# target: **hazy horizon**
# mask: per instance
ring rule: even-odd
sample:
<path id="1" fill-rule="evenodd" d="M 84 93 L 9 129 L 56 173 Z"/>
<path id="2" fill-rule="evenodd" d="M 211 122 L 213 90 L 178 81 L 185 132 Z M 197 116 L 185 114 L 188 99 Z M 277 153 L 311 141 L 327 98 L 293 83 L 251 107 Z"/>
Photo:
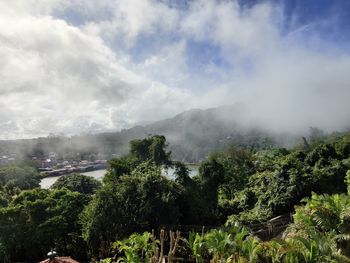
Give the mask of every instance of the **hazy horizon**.
<path id="1" fill-rule="evenodd" d="M 302 132 L 313 126 L 329 131 L 341 130 L 350 126 L 350 44 L 350 2 L 338 0 L 291 1 L 283 0 L 260 1 L 256 0 L 209 0 L 187 1 L 153 0 L 104 0 L 98 1 L 76 0 L 14 0 L 0 2 L 0 53 L 2 60 L 0 71 L 0 126 L 0 139 L 32 138 L 54 134 L 70 135 L 116 131 L 142 123 L 147 123 L 168 118 L 192 108 L 208 108 L 234 104 L 241 105 L 244 112 L 236 121 L 260 126 L 268 130 L 284 132 Z"/>

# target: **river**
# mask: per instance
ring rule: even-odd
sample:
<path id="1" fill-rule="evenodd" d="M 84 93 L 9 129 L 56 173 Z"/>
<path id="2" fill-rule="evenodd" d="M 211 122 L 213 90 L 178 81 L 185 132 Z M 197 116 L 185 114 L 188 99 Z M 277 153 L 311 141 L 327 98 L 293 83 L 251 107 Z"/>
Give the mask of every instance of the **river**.
<path id="1" fill-rule="evenodd" d="M 90 176 L 100 181 L 102 181 L 103 178 L 107 170 L 105 169 L 100 169 L 102 170 L 98 170 L 81 173 L 82 174 L 88 176 Z M 41 188 L 46 189 L 48 189 L 51 185 L 55 183 L 58 178 L 62 176 L 62 175 L 58 176 L 55 176 L 43 178 L 40 183 Z M 189 175 L 192 177 L 198 174 L 198 166 L 196 165 L 188 165 L 189 171 Z M 170 178 L 174 178 L 174 169 L 171 168 L 170 167 L 166 173 L 163 173 Z"/>
<path id="2" fill-rule="evenodd" d="M 58 178 L 62 176 L 62 175 L 58 176 L 55 176 L 43 178 L 40 183 L 41 188 L 46 189 L 48 189 L 51 185 L 55 183 Z M 104 176 L 106 172 L 106 169 L 100 169 L 102 170 L 97 170 L 81 173 L 82 174 L 88 176 L 90 176 L 100 181 L 102 181 L 102 179 Z"/>

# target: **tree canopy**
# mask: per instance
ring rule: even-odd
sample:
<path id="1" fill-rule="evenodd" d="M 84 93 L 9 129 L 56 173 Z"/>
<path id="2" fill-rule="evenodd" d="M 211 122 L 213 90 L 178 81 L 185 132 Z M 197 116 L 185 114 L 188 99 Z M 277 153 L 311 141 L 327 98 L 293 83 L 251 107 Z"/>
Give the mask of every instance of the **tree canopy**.
<path id="1" fill-rule="evenodd" d="M 81 236 L 80 226 L 78 222 L 78 217 L 84 206 L 87 205 L 88 199 L 83 195 L 79 193 L 70 191 L 66 189 L 62 190 L 50 190 L 36 189 L 22 192 L 11 201 L 8 206 L 0 209 L 0 258 L 6 259 L 3 262 L 13 262 L 26 260 L 33 261 L 38 261 L 44 257 L 53 247 L 64 253 L 82 258 L 86 257 L 85 253 L 84 242 Z"/>
<path id="2" fill-rule="evenodd" d="M 39 187 L 40 179 L 38 172 L 33 168 L 28 166 L 8 165 L 4 166 L 0 166 L 0 185 L 6 187 L 6 186 L 11 187 L 16 187 L 23 190 L 26 189 L 32 189 L 38 187 Z"/>
<path id="3" fill-rule="evenodd" d="M 56 182 L 50 187 L 53 189 L 57 189 L 66 188 L 72 191 L 75 191 L 84 194 L 93 194 L 95 190 L 102 186 L 102 184 L 97 180 L 91 177 L 87 176 L 81 174 L 73 173 L 74 174 L 64 175 L 58 178 Z"/>

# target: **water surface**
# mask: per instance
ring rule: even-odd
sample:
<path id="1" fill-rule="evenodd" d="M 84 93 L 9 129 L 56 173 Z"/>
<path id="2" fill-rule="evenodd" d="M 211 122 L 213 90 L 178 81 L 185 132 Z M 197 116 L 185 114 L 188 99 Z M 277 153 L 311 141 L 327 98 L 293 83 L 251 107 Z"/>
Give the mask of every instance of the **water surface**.
<path id="1" fill-rule="evenodd" d="M 59 177 L 64 176 L 62 175 L 58 176 L 48 177 L 42 179 L 40 183 L 40 187 L 44 189 L 47 189 L 56 182 Z M 103 178 L 107 170 L 105 169 L 100 169 L 102 170 L 98 170 L 81 173 L 82 174 L 88 176 L 90 176 L 100 181 L 102 181 Z M 198 165 L 187 165 L 189 169 L 189 175 L 192 177 L 198 174 Z M 174 168 L 170 168 L 166 171 L 164 171 L 164 174 L 170 178 L 174 179 Z"/>
<path id="2" fill-rule="evenodd" d="M 102 170 L 97 170 L 86 172 L 81 173 L 81 174 L 92 177 L 100 181 L 102 181 L 102 179 L 104 176 L 107 170 L 105 169 L 100 169 Z M 48 177 L 42 179 L 40 183 L 40 187 L 44 189 L 48 189 L 51 185 L 55 183 L 59 177 L 64 176 L 62 175 L 58 176 Z"/>

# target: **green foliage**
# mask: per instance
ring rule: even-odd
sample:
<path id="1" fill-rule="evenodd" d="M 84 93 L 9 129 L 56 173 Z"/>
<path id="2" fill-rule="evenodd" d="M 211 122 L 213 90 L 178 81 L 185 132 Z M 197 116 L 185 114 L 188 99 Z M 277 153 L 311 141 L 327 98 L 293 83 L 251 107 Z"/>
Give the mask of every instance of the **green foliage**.
<path id="1" fill-rule="evenodd" d="M 175 172 L 175 181 L 179 186 L 181 190 L 181 196 L 180 194 L 178 205 L 179 203 L 180 217 L 179 222 L 182 224 L 192 225 L 199 224 L 204 224 L 207 220 L 208 217 L 206 213 L 208 207 L 208 203 L 206 201 L 203 197 L 203 192 L 200 185 L 197 180 L 195 180 L 189 176 L 189 170 L 186 165 L 180 162 L 174 162 Z"/>
<path id="2" fill-rule="evenodd" d="M 348 250 L 350 247 L 350 196 L 345 194 L 323 195 L 318 195 L 313 193 L 310 199 L 305 199 L 306 205 L 297 207 L 294 217 L 294 225 L 290 226 L 289 232 L 294 233 L 302 233 L 307 232 L 310 228 L 322 233 L 326 233 L 334 235 L 334 239 L 347 255 L 350 255 L 350 251 Z"/>
<path id="3" fill-rule="evenodd" d="M 346 134 L 342 136 L 337 138 L 336 139 L 334 144 L 338 155 L 343 156 L 341 157 L 346 158 L 350 156 L 350 134 Z"/>
<path id="4" fill-rule="evenodd" d="M 132 141 L 130 154 L 110 160 L 111 167 L 106 175 L 102 186 L 89 178 L 79 175 L 64 176 L 49 190 L 38 189 L 26 191 L 20 190 L 38 186 L 37 173 L 28 167 L 8 166 L 0 168 L 0 256 L 4 262 L 29 261 L 39 260 L 54 246 L 63 254 L 85 260 L 87 251 L 93 257 L 109 257 L 115 240 L 122 240 L 114 244 L 119 262 L 149 262 L 152 253 L 149 233 L 135 234 L 124 240 L 128 235 L 152 229 L 157 229 L 163 225 L 220 225 L 227 221 L 226 228 L 214 230 L 201 234 L 193 233 L 183 242 L 196 262 L 280 262 L 349 262 L 346 256 L 350 254 L 350 199 L 345 193 L 350 184 L 350 137 L 336 135 L 330 138 L 316 136 L 317 140 L 302 149 L 270 149 L 256 152 L 239 149 L 233 147 L 214 153 L 200 165 L 199 175 L 191 178 L 185 164 L 170 160 L 170 153 L 165 150 L 167 145 L 164 136 L 152 136 L 145 139 Z M 283 239 L 263 242 L 249 233 L 247 229 L 237 226 L 236 221 L 246 224 L 265 221 L 275 216 L 293 211 L 295 205 L 300 205 L 294 214 L 295 224 L 291 225 Z M 163 166 L 172 166 L 175 171 L 175 179 L 162 176 Z M 113 258 L 106 258 L 104 262 L 113 262 Z M 310 200 L 300 201 L 310 195 Z"/>
<path id="5" fill-rule="evenodd" d="M 78 192 L 84 194 L 88 194 L 90 195 L 94 193 L 94 191 L 102 186 L 102 184 L 94 178 L 80 174 L 74 173 L 73 174 L 65 175 L 60 177 L 51 187 L 53 189 L 60 189 L 65 187 L 66 188 L 72 191 Z"/>
<path id="6" fill-rule="evenodd" d="M 244 150 L 231 147 L 225 150 L 213 154 L 201 164 L 197 181 L 200 186 L 207 208 L 205 215 L 209 220 L 205 222 L 221 222 L 231 215 L 245 223 L 265 220 L 291 211 L 294 205 L 298 204 L 302 198 L 309 196 L 311 192 L 322 193 L 329 193 L 346 192 L 346 187 L 344 180 L 347 172 L 350 168 L 349 156 L 347 150 L 350 144 L 348 137 L 339 137 L 328 140 L 321 135 L 317 129 L 312 129 L 313 139 L 311 146 L 303 151 L 298 150 L 274 149 L 259 151 L 253 154 Z"/>
<path id="7" fill-rule="evenodd" d="M 290 240 L 299 245 L 296 250 L 303 259 L 307 262 L 350 262 L 348 256 L 350 256 L 350 238 L 349 234 L 350 230 L 350 195 L 341 194 L 327 195 L 329 194 L 319 195 L 313 193 L 311 198 L 302 200 L 306 205 L 296 207 L 296 211 L 294 217 L 294 223 L 289 226 L 285 234 L 287 242 Z"/>
<path id="8" fill-rule="evenodd" d="M 106 184 L 111 183 L 113 184 L 117 183 L 120 176 L 130 174 L 133 169 L 137 166 L 137 159 L 131 155 L 126 155 L 128 156 L 124 156 L 117 158 L 115 158 L 109 161 L 110 167 L 110 168 L 106 175 L 104 176 L 103 181 Z"/>
<path id="9" fill-rule="evenodd" d="M 21 192 L 6 208 L 0 208 L 0 254 L 0 258 L 6 258 L 5 262 L 12 262 L 28 260 L 33 261 L 37 261 L 43 258 L 50 249 L 54 247 L 60 252 L 83 258 L 85 249 L 83 240 L 80 237 L 80 227 L 78 223 L 78 216 L 82 209 L 87 203 L 88 199 L 79 193 L 66 190 L 56 190 L 52 191 L 46 190 L 36 189 Z"/>
<path id="10" fill-rule="evenodd" d="M 220 229 L 214 229 L 205 234 L 190 233 L 188 239 L 183 239 L 182 246 L 190 252 L 190 257 L 198 263 L 209 262 L 222 262 L 257 262 L 259 240 L 248 232 L 247 229 L 238 226 L 234 226 L 226 230 Z M 117 258 L 117 262 L 132 262 L 134 263 L 149 262 L 155 251 L 155 244 L 163 243 L 161 241 L 153 239 L 151 234 L 147 232 L 143 234 L 133 234 L 128 238 L 122 241 L 115 242 L 113 246 L 117 249 L 115 258 Z"/>
<path id="11" fill-rule="evenodd" d="M 214 262 L 222 262 L 228 258 L 233 251 L 234 247 L 234 244 L 230 233 L 225 232 L 222 230 L 213 230 L 211 231 L 205 235 L 205 243 L 206 247 Z"/>
<path id="12" fill-rule="evenodd" d="M 309 140 L 312 145 L 316 145 L 322 142 L 326 137 L 324 132 L 320 129 L 316 127 L 310 127 L 309 130 Z"/>
<path id="13" fill-rule="evenodd" d="M 245 229 L 236 226 L 225 230 L 213 230 L 202 236 L 198 234 L 191 234 L 187 243 L 196 262 L 209 262 L 252 263 L 259 263 L 263 262 L 270 263 L 297 263 L 340 262 L 350 262 L 350 259 L 345 256 L 337 247 L 335 235 L 331 233 L 323 234 L 317 231 L 308 231 L 307 236 L 299 235 L 290 236 L 285 239 L 277 239 L 265 242 L 261 241 L 250 233 Z"/>
<path id="14" fill-rule="evenodd" d="M 139 165 L 128 175 L 121 176 L 117 185 L 113 184 L 107 184 L 97 191 L 92 201 L 85 209 L 82 215 L 83 233 L 85 239 L 91 247 L 93 254 L 107 255 L 108 251 L 108 246 L 115 240 L 125 237 L 131 233 L 147 228 L 156 228 L 163 224 L 174 224 L 178 223 L 180 216 L 179 200 L 182 193 L 181 187 L 176 183 L 161 175 L 160 167 L 148 162 Z M 102 243 L 109 243 L 105 248 Z M 95 248 L 102 248 L 99 251 Z"/>
<path id="15" fill-rule="evenodd" d="M 9 186 L 9 189 L 17 188 L 22 189 L 32 189 L 38 187 L 39 187 L 40 179 L 38 172 L 33 168 L 32 167 L 24 166 L 8 165 L 6 166 L 1 166 L 0 169 L 0 185 L 3 186 Z"/>
<path id="16" fill-rule="evenodd" d="M 166 152 L 165 149 L 167 146 L 165 137 L 160 135 L 154 135 L 141 140 L 134 140 L 130 141 L 130 154 L 134 157 L 141 162 L 147 161 L 151 161 L 158 165 L 164 164 L 166 165 L 170 164 L 170 156 L 171 152 Z"/>
<path id="17" fill-rule="evenodd" d="M 287 149 L 283 148 L 275 148 L 277 149 L 272 149 L 259 151 L 254 154 L 255 164 L 255 168 L 257 172 L 269 171 L 273 171 L 277 169 L 278 169 L 278 162 L 275 162 L 278 160 L 282 158 L 290 153 Z"/>
<path id="18" fill-rule="evenodd" d="M 235 148 L 231 146 L 227 149 L 217 156 L 218 161 L 223 165 L 224 169 L 224 183 L 220 185 L 221 193 L 225 199 L 232 199 L 235 197 L 235 193 L 243 189 L 247 184 L 250 176 L 255 173 L 255 166 L 253 162 L 253 156 L 248 152 L 244 150 Z"/>
<path id="19" fill-rule="evenodd" d="M 258 243 L 258 239 L 250 235 L 247 229 L 238 226 L 234 226 L 229 228 L 225 231 L 220 229 L 218 230 L 212 230 L 206 234 L 204 238 L 207 249 L 212 258 L 213 262 L 249 262 L 254 262 L 257 256 L 254 248 Z"/>
<path id="20" fill-rule="evenodd" d="M 348 170 L 346 174 L 345 182 L 347 185 L 347 189 L 349 195 L 350 193 L 350 170 Z"/>
<path id="21" fill-rule="evenodd" d="M 6 207 L 10 201 L 10 199 L 11 199 L 9 195 L 2 190 L 4 189 L 0 189 L 0 208 L 2 207 Z"/>
<path id="22" fill-rule="evenodd" d="M 295 263 L 312 263 L 325 262 L 323 263 L 332 262 L 350 262 L 349 258 L 341 254 L 337 248 L 332 235 L 324 235 L 317 232 L 312 232 L 310 231 L 307 237 L 296 235 L 283 240 L 274 240 L 260 244 L 258 250 L 262 251 L 258 257 L 261 262 L 272 262 Z"/>
<path id="23" fill-rule="evenodd" d="M 264 221 L 271 217 L 287 213 L 292 210 L 294 205 L 298 204 L 302 198 L 309 196 L 311 192 L 322 193 L 329 193 L 346 192 L 346 186 L 344 181 L 349 165 L 345 158 L 349 158 L 338 154 L 335 145 L 337 141 L 331 144 L 327 143 L 319 143 L 309 152 L 301 152 L 296 150 L 289 153 L 285 151 L 281 152 L 274 150 L 270 152 L 266 151 L 255 155 L 256 159 L 255 163 L 257 172 L 250 177 L 245 189 L 236 194 L 235 198 L 230 204 L 240 213 L 239 217 L 241 221 Z"/>
<path id="24" fill-rule="evenodd" d="M 146 162 L 151 162 L 158 166 L 162 165 L 169 166 L 172 162 L 170 158 L 171 152 L 166 152 L 165 148 L 167 147 L 165 136 L 155 135 L 154 136 L 150 136 L 144 139 L 138 139 L 130 141 L 130 149 L 129 154 L 118 158 L 115 158 L 109 161 L 110 168 L 103 180 L 105 184 L 111 183 L 114 184 L 118 183 L 119 178 L 124 175 L 130 175 L 133 170 L 141 163 Z"/>
<path id="25" fill-rule="evenodd" d="M 82 235 L 88 245 L 90 254 L 107 256 L 112 242 L 112 240 L 119 238 L 125 233 L 121 232 L 129 225 L 124 215 L 121 202 L 116 193 L 114 185 L 106 185 L 97 191 L 93 198 L 84 209 L 80 216 L 80 221 L 82 225 Z"/>
<path id="26" fill-rule="evenodd" d="M 185 239 L 184 245 L 188 248 L 192 256 L 196 261 L 197 263 L 208 262 L 231 262 L 258 262 L 259 250 L 260 240 L 254 236 L 250 234 L 248 230 L 236 224 L 226 229 L 214 229 L 205 234 L 190 233 L 188 239 Z"/>
<path id="27" fill-rule="evenodd" d="M 211 157 L 206 161 L 201 164 L 199 168 L 199 178 L 201 189 L 203 194 L 203 198 L 205 201 L 207 208 L 206 216 L 210 218 L 211 222 L 217 213 L 218 197 L 218 191 L 219 187 L 224 181 L 224 168 L 222 164 L 218 162 L 218 161 L 215 157 Z"/>
<path id="28" fill-rule="evenodd" d="M 189 169 L 184 163 L 180 162 L 176 162 L 172 165 L 174 165 L 175 171 L 175 182 L 176 182 L 185 187 L 191 187 L 193 181 L 189 175 Z"/>
<path id="29" fill-rule="evenodd" d="M 185 244 L 190 251 L 191 252 L 191 256 L 195 258 L 196 262 L 197 263 L 202 263 L 206 255 L 206 250 L 205 246 L 204 235 L 201 235 L 197 233 L 191 232 L 189 234 L 188 240 L 185 239 Z"/>
<path id="30" fill-rule="evenodd" d="M 115 241 L 112 248 L 117 249 L 118 253 L 123 255 L 118 258 L 117 263 L 121 262 L 122 263 L 138 263 L 149 262 L 152 256 L 153 252 L 153 245 L 151 239 L 152 235 L 148 232 L 144 232 L 143 234 L 139 234 L 133 233 L 129 238 L 122 241 Z"/>

